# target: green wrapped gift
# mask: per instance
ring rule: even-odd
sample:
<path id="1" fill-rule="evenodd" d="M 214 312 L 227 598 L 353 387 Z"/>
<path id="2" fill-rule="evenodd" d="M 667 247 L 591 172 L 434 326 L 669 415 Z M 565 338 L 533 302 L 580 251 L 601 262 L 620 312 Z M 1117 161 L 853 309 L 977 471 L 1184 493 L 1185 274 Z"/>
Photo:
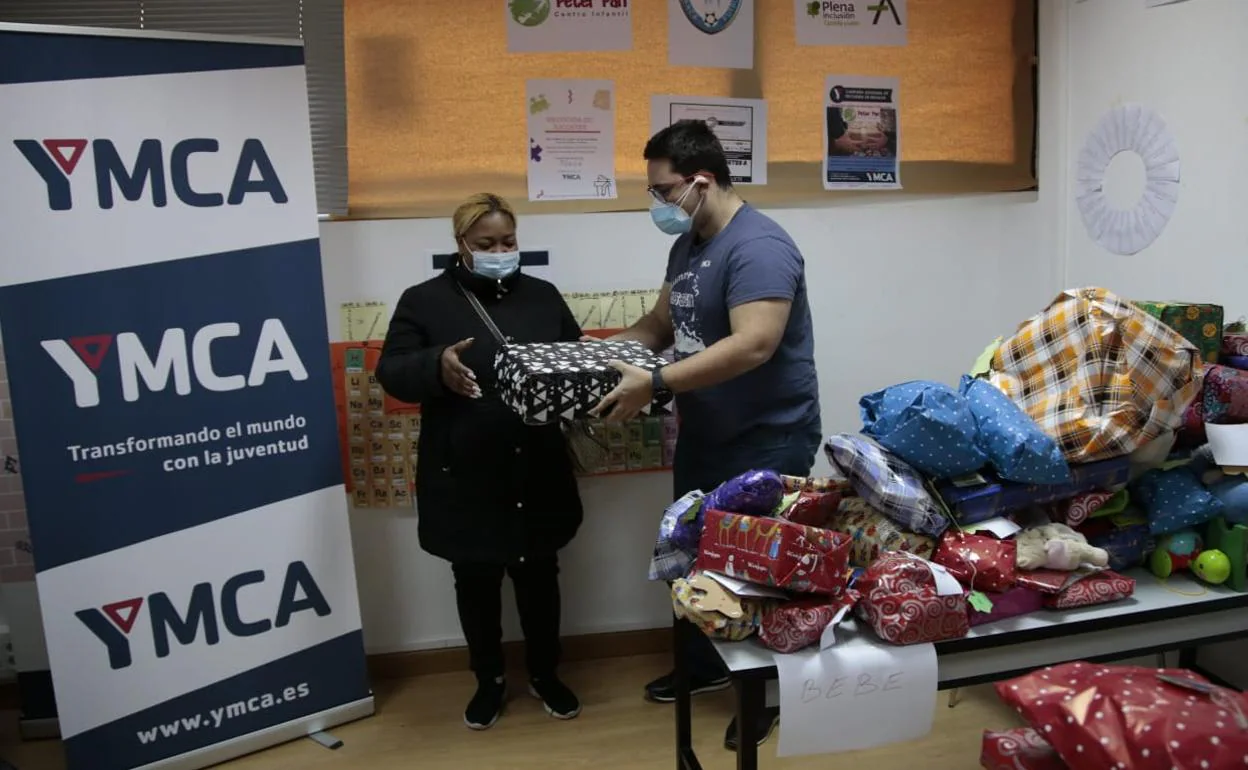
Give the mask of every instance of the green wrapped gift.
<path id="1" fill-rule="evenodd" d="M 1134 301 L 1135 305 L 1160 320 L 1189 341 L 1199 350 L 1203 361 L 1210 364 L 1217 363 L 1220 351 L 1224 312 L 1223 308 L 1219 305 L 1176 302 L 1164 302 Z"/>

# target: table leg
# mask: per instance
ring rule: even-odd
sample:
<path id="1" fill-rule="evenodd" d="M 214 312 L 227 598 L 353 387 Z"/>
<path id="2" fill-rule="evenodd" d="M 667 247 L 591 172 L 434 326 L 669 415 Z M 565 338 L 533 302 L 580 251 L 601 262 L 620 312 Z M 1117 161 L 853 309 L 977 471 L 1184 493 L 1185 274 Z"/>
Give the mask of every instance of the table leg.
<path id="1" fill-rule="evenodd" d="M 758 746 L 760 737 L 756 732 L 761 720 L 760 716 L 765 707 L 765 680 L 760 678 L 746 678 L 736 680 L 735 684 L 737 695 L 737 770 L 758 770 Z"/>
<path id="2" fill-rule="evenodd" d="M 681 652 L 690 646 L 684 642 L 688 633 L 702 633 L 687 620 L 676 618 L 673 624 L 673 643 L 675 691 L 677 770 L 687 770 L 686 756 L 692 756 L 691 697 L 689 672 L 685 656 Z"/>
<path id="3" fill-rule="evenodd" d="M 1179 655 L 1178 664 L 1179 668 L 1188 669 L 1194 669 L 1197 665 L 1197 659 L 1198 647 L 1185 647 L 1179 649 Z"/>

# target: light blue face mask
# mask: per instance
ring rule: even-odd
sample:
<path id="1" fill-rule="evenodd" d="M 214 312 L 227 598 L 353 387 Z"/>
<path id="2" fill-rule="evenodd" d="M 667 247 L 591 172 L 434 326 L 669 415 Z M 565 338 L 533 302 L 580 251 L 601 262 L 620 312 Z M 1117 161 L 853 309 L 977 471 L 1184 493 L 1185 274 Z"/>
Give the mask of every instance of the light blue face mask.
<path id="1" fill-rule="evenodd" d="M 516 250 L 507 252 L 472 252 L 472 272 L 478 275 L 491 280 L 503 280 L 515 272 L 520 265 L 520 252 Z"/>
<path id="2" fill-rule="evenodd" d="M 652 222 L 663 232 L 670 235 L 680 235 L 690 231 L 692 224 L 692 216 L 683 209 L 682 205 L 684 200 L 697 185 L 693 183 L 680 197 L 677 202 L 673 203 L 655 201 L 652 205 L 650 211 Z M 695 215 L 702 204 L 703 198 L 695 210 Z"/>

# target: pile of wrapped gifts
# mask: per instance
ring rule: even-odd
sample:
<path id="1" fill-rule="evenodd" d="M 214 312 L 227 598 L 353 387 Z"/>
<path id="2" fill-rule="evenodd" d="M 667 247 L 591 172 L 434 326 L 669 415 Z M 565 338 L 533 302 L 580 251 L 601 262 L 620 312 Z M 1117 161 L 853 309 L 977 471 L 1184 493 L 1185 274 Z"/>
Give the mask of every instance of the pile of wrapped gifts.
<path id="1" fill-rule="evenodd" d="M 960 638 L 976 625 L 1034 612 L 1059 611 L 1129 599 L 1136 581 L 1122 572 L 1145 564 L 1161 579 L 1180 569 L 1208 582 L 1244 590 L 1248 483 L 1241 468 L 1223 468 L 1203 443 L 1212 425 L 1248 424 L 1248 369 L 1248 333 L 1240 326 L 1222 327 L 1222 310 L 1216 306 L 1127 302 L 1104 289 L 1064 291 L 1046 310 L 1023 323 L 1012 337 L 995 342 L 956 389 L 930 380 L 906 382 L 861 397 L 862 431 L 828 437 L 824 449 L 835 473 L 826 478 L 792 478 L 759 468 L 711 490 L 691 491 L 663 512 L 649 577 L 671 582 L 674 610 L 715 637 L 737 640 L 753 635 L 780 653 L 832 642 L 831 629 L 850 612 L 886 643 L 909 644 Z"/>
<path id="2" fill-rule="evenodd" d="M 995 685 L 998 695 L 1026 721 L 1027 727 L 984 732 L 980 765 L 988 770 L 1104 770 L 1115 768 L 1138 770 L 1208 770 L 1248 765 L 1248 698 L 1241 692 L 1216 686 L 1191 671 L 1101 665 L 1077 662 L 1047 668 Z"/>

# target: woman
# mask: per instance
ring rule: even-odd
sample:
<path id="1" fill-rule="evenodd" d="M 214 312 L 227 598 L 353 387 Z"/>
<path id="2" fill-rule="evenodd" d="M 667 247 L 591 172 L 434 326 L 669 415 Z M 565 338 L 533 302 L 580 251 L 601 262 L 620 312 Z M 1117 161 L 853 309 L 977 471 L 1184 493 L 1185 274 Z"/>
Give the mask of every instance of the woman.
<path id="1" fill-rule="evenodd" d="M 559 426 L 529 427 L 498 398 L 492 364 L 499 345 L 468 297 L 473 297 L 510 343 L 577 341 L 582 332 L 555 286 L 520 272 L 515 215 L 508 203 L 496 195 L 478 194 L 465 201 L 452 216 L 458 260 L 439 276 L 405 290 L 395 309 L 375 375 L 386 392 L 399 400 L 423 405 L 416 490 L 421 548 L 451 562 L 460 620 L 479 687 L 465 710 L 466 726 L 482 731 L 498 720 L 506 699 L 501 623 L 501 586 L 505 573 L 511 577 L 526 645 L 530 691 L 554 718 L 572 719 L 581 712 L 580 700 L 558 679 L 560 609 L 557 552 L 571 541 L 582 521 L 582 509 L 572 463 Z"/>

